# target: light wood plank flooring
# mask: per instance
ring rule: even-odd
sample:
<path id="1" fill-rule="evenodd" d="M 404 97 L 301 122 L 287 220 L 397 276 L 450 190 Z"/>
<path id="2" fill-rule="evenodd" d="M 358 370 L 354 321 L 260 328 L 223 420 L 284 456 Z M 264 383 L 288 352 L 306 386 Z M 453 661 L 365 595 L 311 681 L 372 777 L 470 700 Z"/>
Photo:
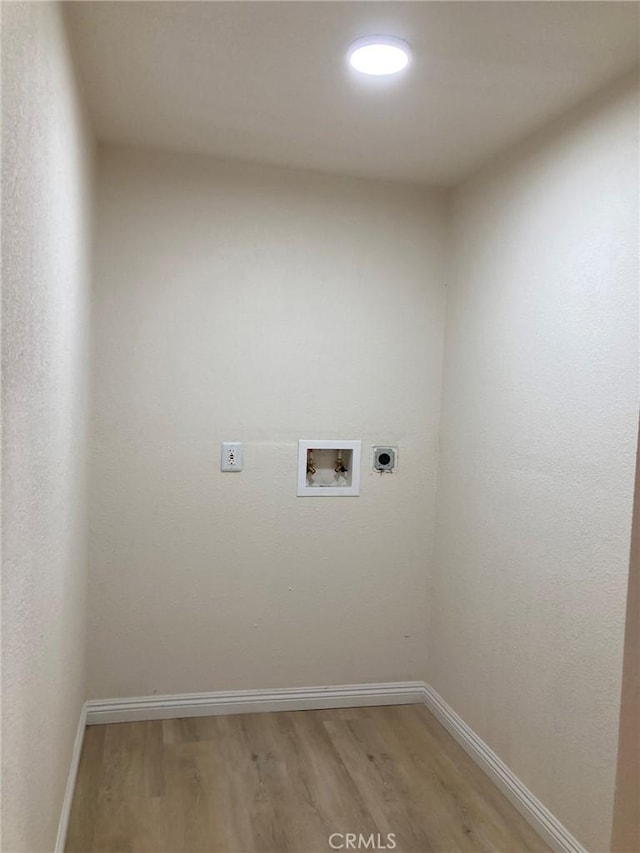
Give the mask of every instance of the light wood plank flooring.
<path id="1" fill-rule="evenodd" d="M 515 853 L 549 850 L 504 797 L 422 705 L 224 716 L 93 726 L 87 729 L 71 816 L 66 853 L 117 853 L 327 853 L 332 833 L 356 833 L 388 845 L 387 834 L 394 833 L 397 853 L 468 851 Z M 344 842 L 336 835 L 334 845 Z"/>

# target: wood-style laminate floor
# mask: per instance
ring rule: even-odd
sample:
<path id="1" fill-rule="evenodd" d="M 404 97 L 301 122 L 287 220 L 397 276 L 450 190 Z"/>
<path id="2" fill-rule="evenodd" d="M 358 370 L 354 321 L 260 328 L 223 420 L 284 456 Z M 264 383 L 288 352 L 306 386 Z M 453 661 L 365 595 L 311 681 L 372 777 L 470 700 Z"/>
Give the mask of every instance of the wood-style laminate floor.
<path id="1" fill-rule="evenodd" d="M 222 716 L 94 726 L 87 728 L 70 822 L 66 853 L 117 853 L 317 853 L 330 851 L 329 837 L 334 833 L 364 835 L 363 841 L 392 849 L 389 833 L 394 835 L 396 853 L 471 851 L 514 853 L 549 849 L 423 705 Z M 332 844 L 346 844 L 347 839 L 335 835 Z"/>

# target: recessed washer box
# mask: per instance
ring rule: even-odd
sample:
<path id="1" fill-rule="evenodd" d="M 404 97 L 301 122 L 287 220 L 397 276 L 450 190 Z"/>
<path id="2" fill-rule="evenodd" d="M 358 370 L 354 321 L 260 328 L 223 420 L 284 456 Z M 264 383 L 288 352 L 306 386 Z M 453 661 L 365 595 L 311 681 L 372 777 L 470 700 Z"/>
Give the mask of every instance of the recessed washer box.
<path id="1" fill-rule="evenodd" d="M 359 496 L 360 486 L 361 440 L 335 440 L 305 439 L 299 440 L 298 463 L 298 476 L 297 495 L 311 497 L 336 497 Z"/>

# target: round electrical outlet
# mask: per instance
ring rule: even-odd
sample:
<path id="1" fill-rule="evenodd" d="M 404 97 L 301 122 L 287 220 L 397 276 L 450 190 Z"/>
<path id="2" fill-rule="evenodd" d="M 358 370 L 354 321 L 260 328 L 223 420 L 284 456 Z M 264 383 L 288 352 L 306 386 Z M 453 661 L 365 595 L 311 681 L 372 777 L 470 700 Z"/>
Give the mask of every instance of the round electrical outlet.
<path id="1" fill-rule="evenodd" d="M 397 449 L 392 447 L 382 447 L 378 446 L 373 448 L 373 467 L 375 471 L 384 472 L 390 472 L 394 470 L 396 463 L 396 459 Z"/>

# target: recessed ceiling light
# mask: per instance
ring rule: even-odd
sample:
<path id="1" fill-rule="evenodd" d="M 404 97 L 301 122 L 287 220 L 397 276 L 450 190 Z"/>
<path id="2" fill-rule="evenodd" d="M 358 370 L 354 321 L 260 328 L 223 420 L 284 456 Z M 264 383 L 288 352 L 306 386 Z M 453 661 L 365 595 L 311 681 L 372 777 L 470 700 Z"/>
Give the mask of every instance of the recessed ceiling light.
<path id="1" fill-rule="evenodd" d="M 404 41 L 398 38 L 386 36 L 369 36 L 359 39 L 352 43 L 348 52 L 348 59 L 351 66 L 361 73 L 377 76 L 385 76 L 397 73 L 406 67 L 409 61 L 410 53 L 409 45 Z"/>

